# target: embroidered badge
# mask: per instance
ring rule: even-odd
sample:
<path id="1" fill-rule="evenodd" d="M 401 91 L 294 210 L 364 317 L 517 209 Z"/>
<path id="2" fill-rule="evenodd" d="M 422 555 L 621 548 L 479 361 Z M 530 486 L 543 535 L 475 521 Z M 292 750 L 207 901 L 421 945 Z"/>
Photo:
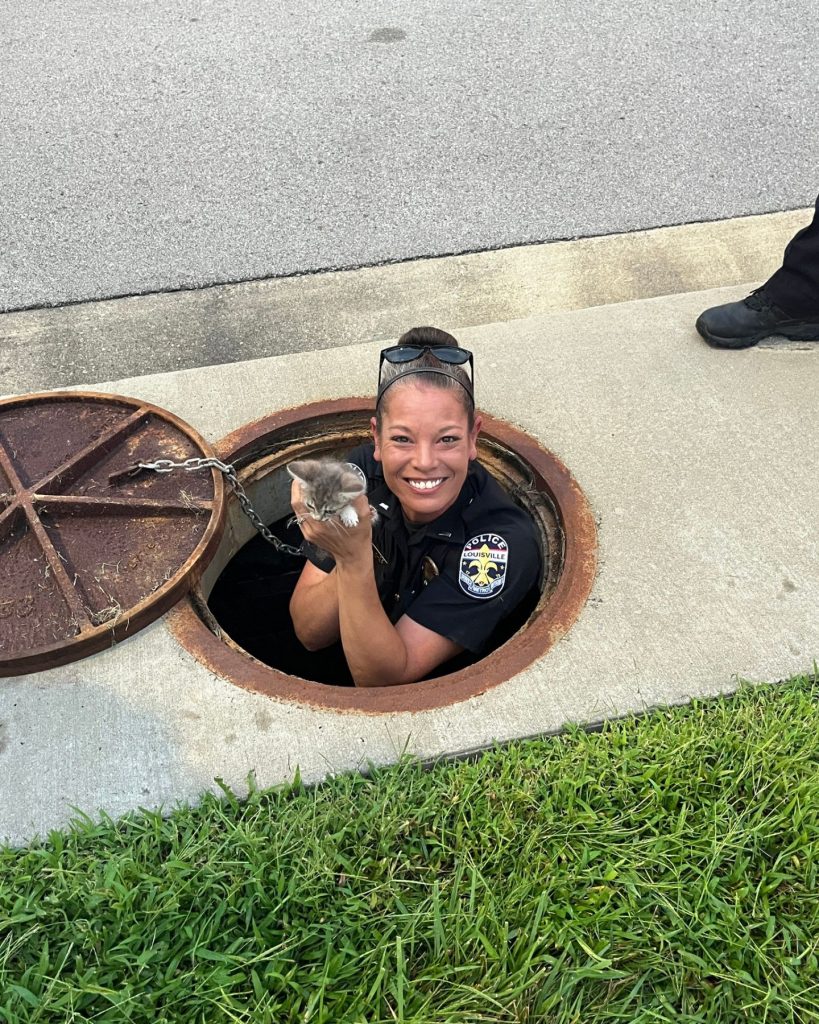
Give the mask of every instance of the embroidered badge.
<path id="1" fill-rule="evenodd" d="M 482 599 L 493 597 L 503 588 L 507 569 L 508 553 L 508 545 L 502 537 L 491 533 L 486 533 L 477 536 L 468 541 L 462 551 L 459 576 L 459 583 L 462 590 L 471 596 Z"/>

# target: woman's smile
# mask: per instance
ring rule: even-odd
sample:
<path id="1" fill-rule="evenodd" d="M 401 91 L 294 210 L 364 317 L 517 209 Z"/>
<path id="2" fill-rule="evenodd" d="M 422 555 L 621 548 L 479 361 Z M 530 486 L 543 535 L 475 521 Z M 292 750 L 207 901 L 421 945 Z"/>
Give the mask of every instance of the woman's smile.
<path id="1" fill-rule="evenodd" d="M 430 491 L 438 488 L 443 483 L 445 478 L 441 477 L 435 479 L 429 480 L 406 478 L 408 483 L 415 489 L 421 491 Z"/>

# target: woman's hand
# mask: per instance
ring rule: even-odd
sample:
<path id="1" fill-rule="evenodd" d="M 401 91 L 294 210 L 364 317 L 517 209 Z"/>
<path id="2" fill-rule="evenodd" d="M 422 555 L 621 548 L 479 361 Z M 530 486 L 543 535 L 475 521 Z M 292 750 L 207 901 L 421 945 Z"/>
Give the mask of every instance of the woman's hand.
<path id="1" fill-rule="evenodd" d="M 291 489 L 291 504 L 294 512 L 298 518 L 301 531 L 306 540 L 332 555 L 337 564 L 372 563 L 372 525 L 370 509 L 366 495 L 361 495 L 351 503 L 357 514 L 359 521 L 356 526 L 348 527 L 343 525 L 337 516 L 325 521 L 319 521 L 312 518 L 301 499 L 301 487 L 297 481 L 293 481 Z"/>

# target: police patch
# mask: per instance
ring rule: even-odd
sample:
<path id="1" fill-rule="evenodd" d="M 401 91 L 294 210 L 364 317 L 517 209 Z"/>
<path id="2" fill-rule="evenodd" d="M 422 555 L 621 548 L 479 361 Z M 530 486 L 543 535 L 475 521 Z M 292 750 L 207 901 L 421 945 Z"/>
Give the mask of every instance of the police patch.
<path id="1" fill-rule="evenodd" d="M 492 597 L 501 591 L 504 586 L 508 559 L 508 545 L 503 538 L 492 533 L 486 533 L 477 536 L 468 541 L 462 551 L 459 575 L 459 585 L 464 592 L 476 598 L 483 599 Z"/>

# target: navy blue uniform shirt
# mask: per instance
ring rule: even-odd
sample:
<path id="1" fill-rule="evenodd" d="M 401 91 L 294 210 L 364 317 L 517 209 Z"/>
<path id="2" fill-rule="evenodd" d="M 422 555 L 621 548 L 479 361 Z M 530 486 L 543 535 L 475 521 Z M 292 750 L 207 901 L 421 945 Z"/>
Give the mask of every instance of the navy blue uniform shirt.
<path id="1" fill-rule="evenodd" d="M 371 444 L 354 449 L 346 459 L 361 468 L 367 478 L 368 500 L 380 516 L 373 530 L 375 576 L 381 603 L 393 624 L 405 614 L 419 624 L 447 638 L 474 654 L 481 654 L 498 625 L 529 595 L 541 578 L 541 554 L 534 523 L 480 464 L 472 460 L 458 500 L 436 520 L 425 524 L 407 523 L 398 500 L 386 485 L 380 463 L 375 461 Z M 335 565 L 332 557 L 306 542 L 301 548 L 310 561 L 327 573 Z"/>

